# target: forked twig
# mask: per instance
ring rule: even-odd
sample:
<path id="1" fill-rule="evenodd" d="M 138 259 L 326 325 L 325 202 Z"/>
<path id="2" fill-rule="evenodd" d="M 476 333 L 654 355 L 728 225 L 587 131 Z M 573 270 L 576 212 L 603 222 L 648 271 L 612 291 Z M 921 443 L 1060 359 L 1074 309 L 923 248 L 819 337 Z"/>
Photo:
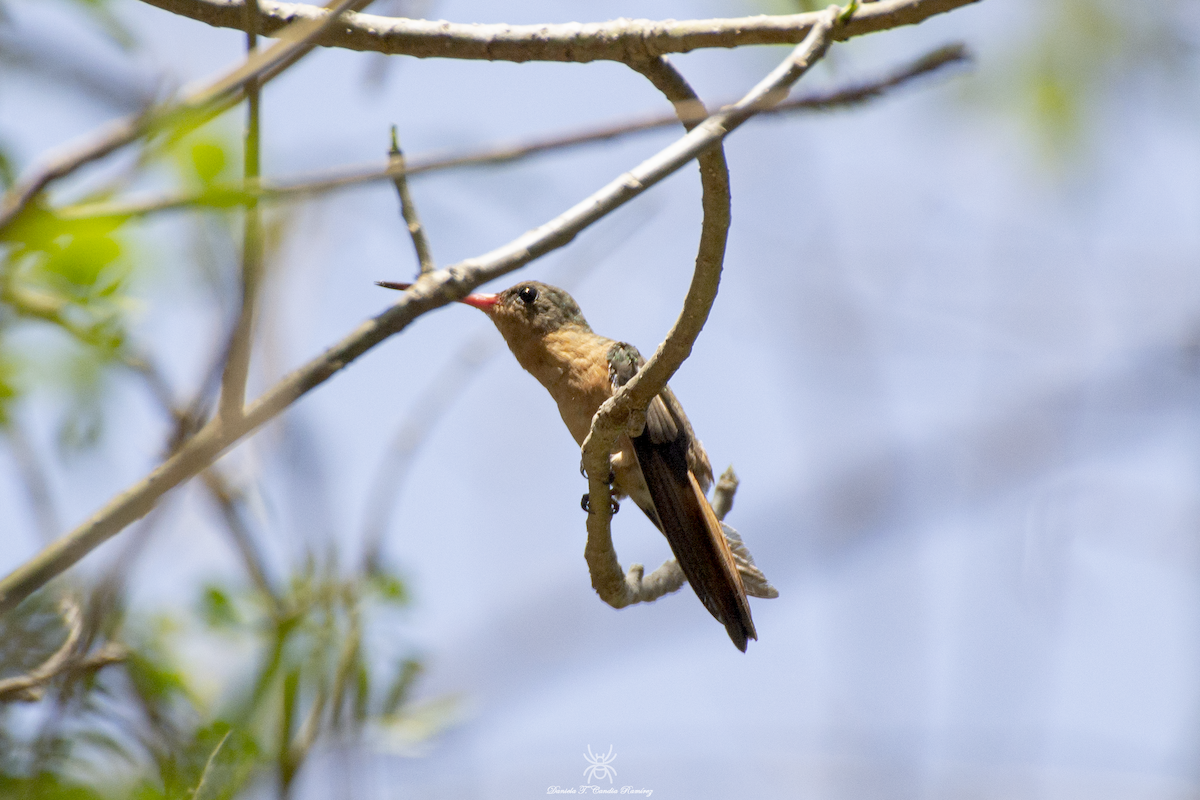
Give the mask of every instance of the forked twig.
<path id="1" fill-rule="evenodd" d="M 397 128 L 394 124 L 391 129 L 391 146 L 389 150 L 389 171 L 392 175 L 401 206 L 401 212 L 418 258 L 419 274 L 425 274 L 433 271 L 436 267 L 425 231 L 408 187 L 405 158 L 398 142 Z"/>

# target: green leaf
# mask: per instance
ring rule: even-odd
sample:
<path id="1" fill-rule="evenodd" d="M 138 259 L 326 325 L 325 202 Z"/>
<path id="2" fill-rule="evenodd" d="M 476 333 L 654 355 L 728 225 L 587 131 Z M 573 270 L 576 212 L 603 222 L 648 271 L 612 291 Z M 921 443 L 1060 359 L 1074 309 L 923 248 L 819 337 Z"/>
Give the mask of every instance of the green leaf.
<path id="1" fill-rule="evenodd" d="M 104 795 L 89 787 L 65 781 L 50 773 L 43 772 L 32 778 L 19 777 L 0 774 L 0 797 L 9 798 L 36 798 L 40 800 L 104 800 Z"/>
<path id="2" fill-rule="evenodd" d="M 49 274 L 63 279 L 66 283 L 64 287 L 70 294 L 80 297 L 87 297 L 98 283 L 104 270 L 121 256 L 121 246 L 111 235 L 84 235 L 71 237 L 65 246 L 50 255 L 42 268 Z"/>
<path id="3" fill-rule="evenodd" d="M 353 711 L 355 720 L 361 722 L 366 720 L 369 712 L 370 688 L 370 675 L 365 663 L 360 660 L 355 671 L 355 690 Z"/>
<path id="4" fill-rule="evenodd" d="M 14 403 L 20 395 L 18 379 L 19 375 L 18 365 L 15 358 L 0 348 L 0 428 L 6 428 L 11 422 L 11 409 Z"/>
<path id="5" fill-rule="evenodd" d="M 234 795 L 245 783 L 259 761 L 259 752 L 256 743 L 246 732 L 233 728 L 223 722 L 218 722 L 198 732 L 192 752 L 207 753 L 202 767 L 185 796 L 191 800 L 226 800 Z"/>
<path id="6" fill-rule="evenodd" d="M 5 148 L 0 148 L 0 188 L 6 189 L 12 186 L 16 179 L 16 171 L 14 167 L 10 156 Z"/>
<path id="7" fill-rule="evenodd" d="M 378 598 L 390 604 L 399 605 L 407 605 L 411 599 L 406 586 L 402 579 L 397 575 L 381 568 L 371 569 L 368 574 L 367 586 Z"/>
<path id="8" fill-rule="evenodd" d="M 143 651 L 132 651 L 126 662 L 127 671 L 135 689 L 142 698 L 155 704 L 166 704 L 179 695 L 187 695 L 187 688 L 183 674 Z"/>
<path id="9" fill-rule="evenodd" d="M 202 141 L 192 145 L 191 150 L 192 165 L 197 175 L 204 184 L 208 185 L 213 183 L 225 171 L 227 163 L 226 153 L 221 146 L 210 141 Z"/>
<path id="10" fill-rule="evenodd" d="M 383 706 L 382 715 L 391 715 L 396 713 L 406 702 L 417 679 L 423 672 L 423 664 L 414 658 L 406 658 L 400 664 Z"/>
<path id="11" fill-rule="evenodd" d="M 201 615 L 208 626 L 212 628 L 233 628 L 242 623 L 233 602 L 225 591 L 216 585 L 209 585 L 204 589 L 201 601 Z"/>

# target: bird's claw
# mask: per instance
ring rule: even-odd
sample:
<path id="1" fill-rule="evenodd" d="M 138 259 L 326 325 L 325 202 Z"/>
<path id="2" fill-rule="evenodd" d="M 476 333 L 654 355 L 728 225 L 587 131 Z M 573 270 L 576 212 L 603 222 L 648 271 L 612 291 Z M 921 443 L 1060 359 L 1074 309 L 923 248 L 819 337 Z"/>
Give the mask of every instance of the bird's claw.
<path id="1" fill-rule="evenodd" d="M 591 513 L 590 504 L 590 493 L 584 493 L 581 498 L 581 509 L 588 513 Z M 610 513 L 614 515 L 619 512 L 620 507 L 618 502 L 614 499 L 610 497 Z"/>

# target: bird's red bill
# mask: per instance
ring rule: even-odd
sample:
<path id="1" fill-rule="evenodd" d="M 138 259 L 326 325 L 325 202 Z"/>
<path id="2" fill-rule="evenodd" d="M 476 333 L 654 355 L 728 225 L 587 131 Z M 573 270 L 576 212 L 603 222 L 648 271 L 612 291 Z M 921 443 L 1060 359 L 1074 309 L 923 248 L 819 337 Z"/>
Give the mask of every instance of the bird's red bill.
<path id="1" fill-rule="evenodd" d="M 480 294 L 472 294 L 462 298 L 459 302 L 484 310 L 489 310 L 499 301 L 499 295 L 491 293 L 482 293 Z M 411 287 L 412 283 L 399 283 L 393 282 L 379 281 L 375 283 L 380 287 L 403 291 Z"/>
<path id="2" fill-rule="evenodd" d="M 462 298 L 460 302 L 487 311 L 499 301 L 499 294 L 487 293 L 485 294 L 472 294 Z"/>

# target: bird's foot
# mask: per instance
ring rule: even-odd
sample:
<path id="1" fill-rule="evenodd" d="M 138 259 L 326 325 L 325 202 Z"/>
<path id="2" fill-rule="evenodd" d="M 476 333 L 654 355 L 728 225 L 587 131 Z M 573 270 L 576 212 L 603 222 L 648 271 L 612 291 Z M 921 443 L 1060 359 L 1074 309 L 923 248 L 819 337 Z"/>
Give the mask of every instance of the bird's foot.
<path id="1" fill-rule="evenodd" d="M 590 493 L 584 493 L 581 498 L 581 508 L 586 512 L 591 513 L 590 504 Z M 619 512 L 620 506 L 616 499 L 610 496 L 610 513 L 614 515 Z"/>

